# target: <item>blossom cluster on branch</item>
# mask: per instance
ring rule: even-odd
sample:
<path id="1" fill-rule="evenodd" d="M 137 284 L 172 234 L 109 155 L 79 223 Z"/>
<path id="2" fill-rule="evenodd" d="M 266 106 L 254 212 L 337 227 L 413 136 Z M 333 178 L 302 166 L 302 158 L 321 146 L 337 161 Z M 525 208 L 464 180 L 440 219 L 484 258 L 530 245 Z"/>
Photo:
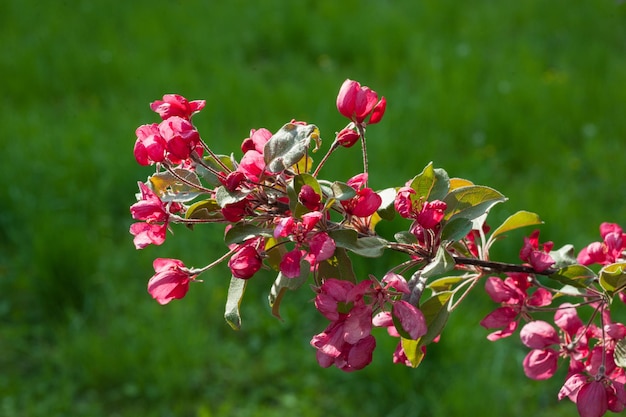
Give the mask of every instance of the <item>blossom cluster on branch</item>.
<path id="1" fill-rule="evenodd" d="M 335 101 L 338 111 L 348 120 L 317 165 L 311 155 L 322 148 L 321 131 L 313 124 L 292 120 L 274 132 L 265 128 L 253 129 L 241 144 L 241 157 L 219 153 L 203 141 L 191 118 L 205 107 L 205 100 L 190 101 L 179 95 L 167 95 L 150 106 L 161 118 L 161 122 L 139 126 L 133 154 L 139 164 L 156 168 L 145 182 L 139 182 L 139 193 L 129 212 L 137 222 L 129 227 L 137 249 L 164 244 L 172 224 L 180 223 L 192 228 L 202 223 L 223 223 L 226 253 L 205 266 L 193 269 L 177 259 L 159 258 L 154 261 L 154 274 L 148 283 L 148 291 L 161 305 L 183 297 L 202 273 L 224 261 L 232 273 L 225 310 L 225 321 L 236 330 L 242 325 L 239 309 L 248 282 L 262 269 L 275 272 L 276 278 L 269 290 L 268 300 L 273 314 L 280 319 L 280 303 L 285 295 L 310 281 L 315 292 L 315 307 L 330 323 L 310 340 L 320 365 L 352 372 L 370 364 L 376 344 L 372 329 L 380 326 L 399 341 L 392 361 L 416 368 L 424 359 L 428 345 L 440 339 L 449 317 L 474 288 L 481 285 L 497 305 L 479 324 L 492 331 L 486 338 L 493 341 L 513 335 L 519 329 L 520 340 L 529 350 L 522 364 L 526 376 L 539 381 L 553 376 L 560 365 L 567 367 L 567 375 L 557 398 L 573 400 L 581 417 L 599 417 L 608 411 L 621 412 L 626 404 L 626 327 L 611 316 L 612 302 L 626 302 L 626 234 L 618 224 L 604 223 L 600 226 L 601 241 L 590 243 L 577 254 L 570 244 L 555 250 L 552 242 L 541 242 L 536 229 L 521 244 L 519 264 L 501 263 L 490 258 L 490 248 L 510 231 L 543 223 L 535 212 L 518 211 L 496 227 L 487 223 L 490 208 L 507 199 L 497 190 L 459 178 L 451 178 L 446 171 L 429 164 L 413 178 L 380 191 L 370 188 L 366 129 L 382 120 L 388 103 L 373 90 L 353 80 L 345 80 Z M 320 172 L 333 153 L 358 144 L 362 147 L 363 171 L 344 181 L 322 178 Z M 352 268 L 352 257 L 381 258 L 390 251 L 404 253 L 404 262 L 390 266 L 384 277 L 357 277 Z M 376 232 L 377 223 L 390 220 L 399 215 L 403 229 L 386 238 Z"/>

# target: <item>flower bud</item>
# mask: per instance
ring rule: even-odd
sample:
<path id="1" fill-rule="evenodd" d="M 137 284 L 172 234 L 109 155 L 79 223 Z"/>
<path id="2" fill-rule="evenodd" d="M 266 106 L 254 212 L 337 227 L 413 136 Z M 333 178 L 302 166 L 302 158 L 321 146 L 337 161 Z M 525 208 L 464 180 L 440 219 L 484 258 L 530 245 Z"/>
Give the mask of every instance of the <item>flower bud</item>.
<path id="1" fill-rule="evenodd" d="M 261 268 L 262 260 L 257 250 L 253 247 L 249 245 L 246 245 L 232 256 L 229 261 L 228 264 L 233 276 L 242 279 L 249 279 Z"/>
<path id="2" fill-rule="evenodd" d="M 347 128 L 340 131 L 337 135 L 336 139 L 338 143 L 342 146 L 346 148 L 350 148 L 358 141 L 360 137 L 359 133 L 352 129 Z"/>

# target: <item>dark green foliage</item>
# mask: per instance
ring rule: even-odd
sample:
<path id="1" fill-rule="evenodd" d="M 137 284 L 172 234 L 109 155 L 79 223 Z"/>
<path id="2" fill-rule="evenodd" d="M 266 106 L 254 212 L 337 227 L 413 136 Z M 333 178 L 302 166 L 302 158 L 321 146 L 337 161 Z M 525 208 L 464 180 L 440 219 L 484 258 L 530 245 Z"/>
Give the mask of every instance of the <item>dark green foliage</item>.
<path id="1" fill-rule="evenodd" d="M 220 227 L 176 228 L 163 247 L 135 251 L 128 230 L 136 183 L 151 173 L 132 158 L 135 127 L 158 120 L 147 104 L 167 93 L 179 93 L 191 99 L 208 99 L 207 108 L 194 118 L 203 138 L 223 154 L 235 152 L 252 127 L 275 131 L 293 118 L 317 124 L 326 147 L 345 122 L 333 105 L 343 79 L 354 78 L 388 98 L 384 121 L 368 129 L 371 186 L 382 189 L 412 179 L 430 160 L 450 174 L 495 188 L 510 200 L 493 208 L 494 222 L 523 209 L 538 213 L 545 222 L 541 237 L 579 247 L 596 238 L 601 220 L 625 224 L 624 199 L 626 124 L 623 111 L 626 100 L 626 5 L 613 0 L 496 2 L 490 1 L 311 1 L 211 2 L 202 0 L 109 2 L 103 1 L 40 2 L 11 0 L 0 3 L 1 135 L 0 262 L 0 415 L 9 417 L 102 416 L 351 416 L 355 415 L 416 416 L 565 416 L 575 412 L 572 404 L 555 401 L 563 375 L 541 384 L 525 379 L 520 364 L 526 351 L 516 338 L 492 344 L 477 323 L 494 307 L 480 289 L 450 320 L 441 342 L 432 345 L 417 371 L 390 364 L 395 342 L 381 332 L 373 365 L 353 375 L 318 367 L 308 340 L 326 325 L 310 303 L 313 294 L 305 287 L 286 296 L 281 306 L 282 323 L 273 317 L 266 299 L 273 277 L 264 274 L 249 283 L 241 313 L 243 329 L 234 333 L 222 318 L 230 274 L 222 266 L 193 286 L 186 299 L 161 307 L 145 291 L 154 256 L 181 258 L 188 265 L 201 266 L 225 252 Z M 361 156 L 356 148 L 339 150 L 323 175 L 343 182 L 360 170 Z M 495 246 L 494 257 L 515 261 L 524 234 L 516 231 Z M 354 263 L 358 276 L 381 275 L 399 260 L 391 256 L 388 263 L 368 258 Z"/>

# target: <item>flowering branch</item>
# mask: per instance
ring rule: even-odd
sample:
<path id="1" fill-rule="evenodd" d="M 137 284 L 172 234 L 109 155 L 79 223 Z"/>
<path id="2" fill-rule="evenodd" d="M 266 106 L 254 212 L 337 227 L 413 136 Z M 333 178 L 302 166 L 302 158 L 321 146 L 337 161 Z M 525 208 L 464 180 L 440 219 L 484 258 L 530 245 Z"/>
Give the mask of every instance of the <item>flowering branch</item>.
<path id="1" fill-rule="evenodd" d="M 489 259 L 490 248 L 510 231 L 543 223 L 537 214 L 520 210 L 495 227 L 486 221 L 492 207 L 507 200 L 498 190 L 463 179 L 449 177 L 447 172 L 430 164 L 403 184 L 376 191 L 368 186 L 370 172 L 366 144 L 366 127 L 380 122 L 386 110 L 386 99 L 357 81 L 345 80 L 335 101 L 338 111 L 349 120 L 316 166 L 311 156 L 322 146 L 321 132 L 314 124 L 292 120 L 273 133 L 264 128 L 251 130 L 241 144 L 242 158 L 218 153 L 202 140 L 191 118 L 205 106 L 204 100 L 189 101 L 174 93 L 150 104 L 163 121 L 138 127 L 134 153 L 138 164 L 157 167 L 155 173 L 139 185 L 138 201 L 129 208 L 135 221 L 130 228 L 137 249 L 164 243 L 171 223 L 183 223 L 191 228 L 202 223 L 223 223 L 226 254 L 200 268 L 190 268 L 177 259 L 157 258 L 153 264 L 155 273 L 148 283 L 148 291 L 161 305 L 185 297 L 191 282 L 199 282 L 198 276 L 224 261 L 231 272 L 224 319 L 236 330 L 242 325 L 239 309 L 247 283 L 263 268 L 277 274 L 267 296 L 273 314 L 280 318 L 280 304 L 285 295 L 312 279 L 316 309 L 330 321 L 327 328 L 310 339 L 321 367 L 335 366 L 347 372 L 362 369 L 371 362 L 376 343 L 372 328 L 382 327 L 399 340 L 392 362 L 417 368 L 425 357 L 427 346 L 443 337 L 448 318 L 481 282 L 497 307 L 479 323 L 492 331 L 486 338 L 493 341 L 514 335 L 518 328 L 521 342 L 530 349 L 522 364 L 526 376 L 540 381 L 554 376 L 559 361 L 568 363 L 568 373 L 557 398 L 573 400 L 581 417 L 600 417 L 608 411 L 619 412 L 626 406 L 626 326 L 611 319 L 612 302 L 626 300 L 626 234 L 618 224 L 604 223 L 600 226 L 601 241 L 590 243 L 576 255 L 571 244 L 555 250 L 552 242 L 540 243 L 538 229 L 525 237 L 519 252 L 520 264 L 499 262 Z M 320 178 L 321 169 L 338 150 L 361 144 L 364 170 L 346 181 Z M 390 267 L 384 277 L 357 277 L 351 265 L 354 257 L 383 258 L 389 250 L 402 253 L 406 259 Z M 376 225 L 399 216 L 407 221 L 391 240 L 376 233 Z M 553 325 L 535 316 L 540 312 L 554 312 Z M 577 311 L 592 308 L 589 321 L 583 324 Z"/>

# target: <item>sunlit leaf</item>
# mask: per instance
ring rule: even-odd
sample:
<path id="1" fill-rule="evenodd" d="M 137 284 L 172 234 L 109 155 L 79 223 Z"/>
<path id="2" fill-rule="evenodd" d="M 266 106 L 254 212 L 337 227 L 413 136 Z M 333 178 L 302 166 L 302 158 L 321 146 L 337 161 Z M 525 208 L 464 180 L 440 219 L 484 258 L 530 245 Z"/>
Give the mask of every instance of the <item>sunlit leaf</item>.
<path id="1" fill-rule="evenodd" d="M 376 213 L 383 219 L 388 220 L 392 220 L 395 216 L 395 212 L 394 203 L 397 192 L 396 192 L 395 188 L 389 188 L 376 192 L 382 198 L 382 203 Z"/>
<path id="2" fill-rule="evenodd" d="M 458 178 L 451 178 L 450 181 L 450 191 L 460 188 L 474 185 L 475 184 L 471 181 L 466 179 Z"/>
<path id="3" fill-rule="evenodd" d="M 434 200 L 441 199 L 448 193 L 450 182 L 447 172 L 442 169 L 434 169 L 431 161 L 423 170 L 421 173 L 414 177 L 409 186 L 416 191 L 416 197 L 431 201 Z"/>
<path id="4" fill-rule="evenodd" d="M 159 198 L 165 202 L 186 202 L 191 201 L 201 195 L 206 194 L 201 183 L 196 174 L 192 171 L 180 168 L 174 168 L 174 174 L 168 171 L 157 173 L 148 178 L 152 189 Z"/>
<path id="5" fill-rule="evenodd" d="M 494 189 L 489 187 L 472 185 L 472 186 L 463 187 L 450 191 L 443 201 L 447 204 L 444 220 L 449 220 L 455 217 L 463 217 L 472 220 L 479 217 L 489 211 L 490 208 L 497 203 L 506 201 L 506 197 Z"/>
<path id="6" fill-rule="evenodd" d="M 560 269 L 555 273 L 548 277 L 563 284 L 578 288 L 587 288 L 588 284 L 596 277 L 595 273 L 590 269 L 582 265 L 570 265 Z"/>
<path id="7" fill-rule="evenodd" d="M 443 330 L 450 315 L 450 302 L 454 291 L 443 291 L 432 296 L 420 305 L 420 309 L 424 315 L 428 328 L 427 334 L 422 338 L 421 343 L 424 345 L 431 343 Z"/>
<path id="8" fill-rule="evenodd" d="M 626 262 L 621 262 L 604 266 L 599 273 L 600 286 L 610 294 L 623 289 L 626 285 Z"/>
<path id="9" fill-rule="evenodd" d="M 190 219 L 218 219 L 222 217 L 220 207 L 214 199 L 208 199 L 197 202 L 193 204 L 186 210 L 185 214 L 185 218 Z"/>
<path id="10" fill-rule="evenodd" d="M 243 279 L 237 278 L 233 276 L 231 279 L 228 291 L 227 299 L 224 316 L 227 323 L 235 330 L 240 330 L 241 326 L 240 306 L 243 298 L 248 281 Z"/>
<path id="11" fill-rule="evenodd" d="M 316 144 L 314 151 L 318 149 L 320 143 L 319 130 L 315 125 L 303 125 L 291 123 L 287 123 L 271 137 L 264 147 L 264 158 L 266 165 L 266 169 L 270 172 L 275 173 L 280 172 L 298 163 L 306 154 L 310 146 L 312 139 Z"/>
<path id="12" fill-rule="evenodd" d="M 616 342 L 615 346 L 614 355 L 614 360 L 616 365 L 622 368 L 626 368 L 626 339 L 621 339 Z"/>
<path id="13" fill-rule="evenodd" d="M 431 289 L 435 293 L 439 293 L 445 291 L 450 291 L 455 285 L 464 280 L 464 278 L 460 276 L 448 276 L 450 277 L 445 277 L 437 279 L 430 283 L 427 287 Z"/>
<path id="14" fill-rule="evenodd" d="M 512 215 L 507 218 L 499 227 L 495 229 L 491 235 L 490 239 L 494 239 L 498 236 L 509 231 L 528 226 L 542 224 L 543 222 L 537 214 L 531 212 L 525 211 L 518 211 Z"/>
<path id="15" fill-rule="evenodd" d="M 219 206 L 223 208 L 227 205 L 236 203 L 245 199 L 249 193 L 238 190 L 232 191 L 227 190 L 225 186 L 220 186 L 216 188 L 215 199 Z"/>

